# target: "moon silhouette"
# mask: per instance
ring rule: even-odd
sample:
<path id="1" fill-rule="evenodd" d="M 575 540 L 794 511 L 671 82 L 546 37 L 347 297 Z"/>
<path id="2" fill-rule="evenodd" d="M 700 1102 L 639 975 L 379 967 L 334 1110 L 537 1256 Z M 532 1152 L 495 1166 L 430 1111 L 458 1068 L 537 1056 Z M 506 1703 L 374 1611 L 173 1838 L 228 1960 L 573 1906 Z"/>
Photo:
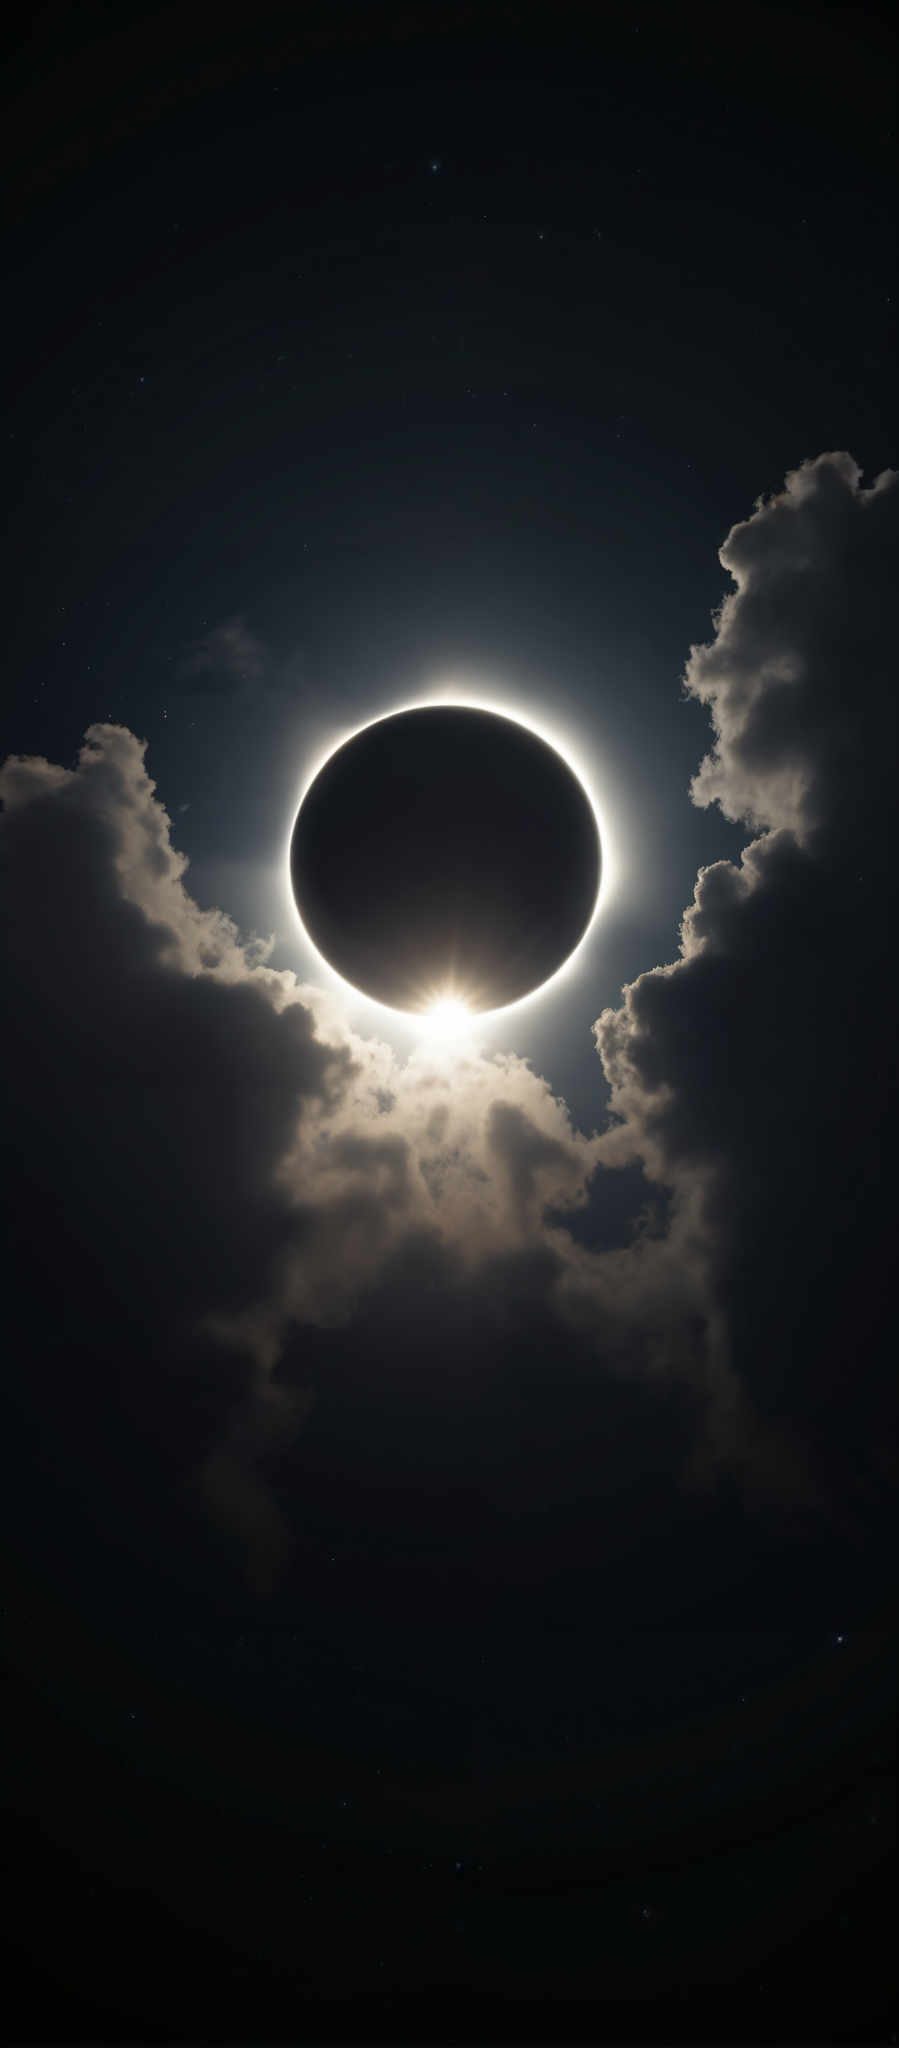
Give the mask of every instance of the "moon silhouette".
<path id="1" fill-rule="evenodd" d="M 463 706 L 429 706 L 392 714 L 360 730 L 331 755 L 309 786 L 295 819 L 290 848 L 291 882 L 303 926 L 321 955 L 339 975 L 368 997 L 403 1012 L 424 1012 L 445 1001 L 459 1002 L 473 1013 L 501 1008 L 531 993 L 549 979 L 575 949 L 591 921 L 599 889 L 601 853 L 597 820 L 583 785 L 559 753 L 532 730 L 503 715 Z"/>

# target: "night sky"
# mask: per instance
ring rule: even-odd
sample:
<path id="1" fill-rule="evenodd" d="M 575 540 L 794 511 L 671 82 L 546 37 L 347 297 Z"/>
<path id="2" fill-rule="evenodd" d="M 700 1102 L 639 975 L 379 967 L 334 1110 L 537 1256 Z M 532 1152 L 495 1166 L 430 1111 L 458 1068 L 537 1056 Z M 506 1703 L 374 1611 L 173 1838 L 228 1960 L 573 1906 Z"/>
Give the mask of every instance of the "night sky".
<path id="1" fill-rule="evenodd" d="M 42 7 L 20 21 L 5 63 L 7 683 L 2 736 L 5 1120 L 4 1447 L 5 1791 L 14 1897 L 3 1927 L 6 2035 L 20 2040 L 895 2041 L 890 1925 L 895 1831 L 895 778 L 896 772 L 895 43 L 880 10 L 483 8 L 435 5 L 242 12 Z M 561 749 L 595 802 L 604 864 L 598 912 L 574 961 L 547 990 L 447 1042 L 342 985 L 297 922 L 286 854 L 302 792 L 338 742 L 391 710 L 457 701 L 512 715 Z M 532 891 L 557 885 L 551 815 L 528 848 Z M 481 783 L 459 785 L 485 845 Z"/>

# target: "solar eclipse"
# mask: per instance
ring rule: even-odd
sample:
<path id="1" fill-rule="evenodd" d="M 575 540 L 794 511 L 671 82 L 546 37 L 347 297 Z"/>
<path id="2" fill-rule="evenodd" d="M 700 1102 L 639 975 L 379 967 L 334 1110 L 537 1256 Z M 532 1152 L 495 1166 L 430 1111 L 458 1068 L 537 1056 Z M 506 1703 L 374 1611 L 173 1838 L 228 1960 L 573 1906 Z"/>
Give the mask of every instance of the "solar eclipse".
<path id="1" fill-rule="evenodd" d="M 575 950 L 590 925 L 598 898 L 601 868 L 600 834 L 591 801 L 573 769 L 543 737 L 510 717 L 466 705 L 434 705 L 396 712 L 365 727 L 336 749 L 314 778 L 297 811 L 290 846 L 290 874 L 296 904 L 307 934 L 330 967 L 361 993 L 400 1012 L 427 1014 L 454 1004 L 470 1014 L 496 1010 L 532 994 L 553 976 Z"/>

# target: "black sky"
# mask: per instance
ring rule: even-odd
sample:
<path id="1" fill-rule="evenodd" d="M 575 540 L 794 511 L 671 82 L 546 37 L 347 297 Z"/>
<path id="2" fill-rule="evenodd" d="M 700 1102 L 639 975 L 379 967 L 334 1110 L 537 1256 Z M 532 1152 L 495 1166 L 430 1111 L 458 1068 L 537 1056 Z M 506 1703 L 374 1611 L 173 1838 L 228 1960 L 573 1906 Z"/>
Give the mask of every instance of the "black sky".
<path id="1" fill-rule="evenodd" d="M 393 8 L 298 13 L 40 9 L 18 24 L 6 61 L 8 694 L 4 722 L 6 998 L 8 1800 L 16 1897 L 6 1932 L 11 2039 L 888 2040 L 895 2023 L 888 1935 L 894 1804 L 894 866 L 896 501 L 895 360 L 895 44 L 879 11 Z M 285 846 L 302 787 L 337 737 L 452 680 L 562 739 L 597 794 L 614 884 L 573 974 L 455 1065 L 336 992 L 291 916 Z"/>

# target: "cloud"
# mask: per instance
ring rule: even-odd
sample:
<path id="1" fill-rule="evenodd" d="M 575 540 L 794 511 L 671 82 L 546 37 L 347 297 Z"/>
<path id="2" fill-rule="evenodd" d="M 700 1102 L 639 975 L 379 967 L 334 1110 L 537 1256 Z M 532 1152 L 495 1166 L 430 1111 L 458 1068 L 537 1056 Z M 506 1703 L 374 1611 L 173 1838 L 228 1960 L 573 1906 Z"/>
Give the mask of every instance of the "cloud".
<path id="1" fill-rule="evenodd" d="M 255 1498 L 271 1546 L 275 1520 L 263 1503 L 255 1472 L 274 1426 L 290 1428 L 298 1403 L 274 1391 L 272 1377 L 292 1327 L 345 1325 L 390 1264 L 430 1239 L 456 1272 L 473 1271 L 491 1257 L 527 1250 L 540 1235 L 542 1193 L 561 1204 L 581 1199 L 596 1145 L 574 1134 L 565 1109 L 522 1061 L 419 1054 L 403 1065 L 385 1045 L 352 1037 L 329 1002 L 268 966 L 264 943 L 244 944 L 228 916 L 199 908 L 185 888 L 185 868 L 134 734 L 109 725 L 92 727 L 72 771 L 38 759 L 12 759 L 2 771 L 8 947 L 17 998 L 5 1015 L 5 1065 L 17 1079 L 9 1133 L 15 1156 L 24 1163 L 12 1224 L 20 1262 L 21 1344 L 28 1370 L 48 1355 L 98 1379 L 86 1391 L 83 1420 L 108 1397 L 135 1429 L 162 1436 L 161 1403 L 187 1477 L 202 1469 L 208 1492 L 235 1503 L 244 1525 Z M 173 1415 L 180 1376 L 186 1415 Z"/>
<path id="2" fill-rule="evenodd" d="M 861 472 L 850 454 L 838 451 L 804 463 L 787 477 L 784 491 L 758 503 L 752 518 L 733 527 L 719 555 L 737 587 L 719 609 L 713 643 L 692 649 L 685 677 L 685 691 L 710 709 L 716 738 L 691 787 L 694 803 L 718 803 L 726 817 L 758 827 L 790 829 L 806 845 L 860 829 L 859 795 L 885 794 L 889 772 L 881 752 L 871 749 L 867 713 L 889 713 L 894 697 L 895 658 L 891 630 L 895 561 L 897 472 L 885 470 L 868 489 L 861 488 Z"/>
<path id="3" fill-rule="evenodd" d="M 640 1159 L 649 1175 L 674 1191 L 674 1219 L 691 1218 L 689 1249 L 740 1395 L 807 1467 L 811 1483 L 850 1509 L 884 1484 L 889 1460 L 883 1428 L 890 1392 L 887 1266 L 895 1103 L 890 928 L 896 893 L 888 782 L 895 759 L 893 567 L 899 533 L 899 476 L 887 471 L 866 491 L 850 456 L 836 453 L 802 465 L 777 495 L 731 532 L 720 554 L 738 586 L 718 611 L 714 641 L 691 651 L 684 682 L 710 709 L 717 740 L 691 787 L 695 803 L 719 802 L 727 816 L 766 828 L 736 863 L 720 862 L 701 872 L 682 926 L 681 958 L 639 977 L 595 1026 L 616 1122 L 601 1146 L 606 1160 Z"/>
<path id="4" fill-rule="evenodd" d="M 600 1136 L 580 1134 L 551 1086 L 519 1058 L 420 1049 L 407 1059 L 349 1030 L 335 1001 L 270 966 L 265 943 L 243 941 L 227 914 L 194 903 L 139 741 L 120 726 L 92 726 L 75 768 L 16 757 L 2 769 L 5 920 L 15 995 L 3 1018 L 11 1149 L 21 1167 L 10 1210 L 16 1305 L 10 1306 L 20 1514 L 38 1525 L 48 1458 L 73 1521 L 114 1527 L 119 1547 L 180 1557 L 179 1570 L 219 1569 L 218 1528 L 260 1591 L 275 1580 L 312 1511 L 318 1406 L 342 1417 L 338 1457 L 363 1500 L 414 1483 L 420 1525 L 474 1470 L 527 1556 L 570 1511 L 546 1503 L 589 1499 L 607 1569 L 643 1550 L 648 1488 L 671 1528 L 697 1480 L 812 1523 L 836 1503 L 843 1540 L 859 1544 L 887 1483 L 889 1199 L 893 1067 L 888 922 L 895 891 L 885 779 L 892 766 L 890 546 L 899 494 L 889 474 L 866 491 L 847 455 L 806 464 L 729 536 L 721 555 L 737 586 L 716 617 L 714 641 L 690 653 L 685 686 L 709 706 L 716 739 L 692 792 L 761 830 L 740 859 L 701 871 L 683 922 L 680 958 L 641 975 L 594 1027 L 613 1112 Z M 474 1521 L 498 1571 L 519 1568 L 483 1501 Z"/>
<path id="5" fill-rule="evenodd" d="M 178 675 L 196 691 L 218 694 L 249 684 L 260 684 L 265 678 L 269 666 L 267 652 L 263 643 L 248 627 L 243 617 L 238 615 L 223 621 L 192 643 L 179 664 Z"/>

